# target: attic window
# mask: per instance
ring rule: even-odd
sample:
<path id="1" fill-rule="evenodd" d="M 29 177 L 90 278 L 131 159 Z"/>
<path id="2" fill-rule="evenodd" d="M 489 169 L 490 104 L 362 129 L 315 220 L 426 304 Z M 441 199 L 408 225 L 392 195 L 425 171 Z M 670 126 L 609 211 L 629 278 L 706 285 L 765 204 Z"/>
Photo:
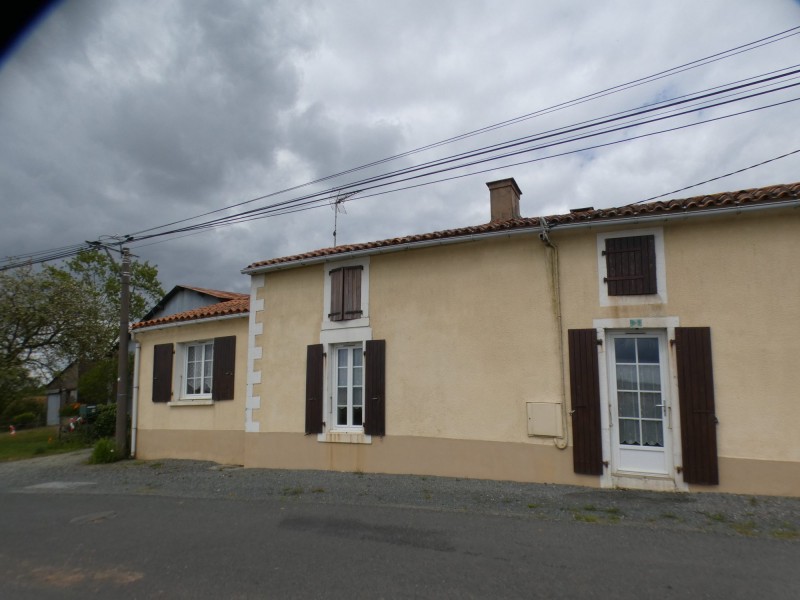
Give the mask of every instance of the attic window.
<path id="1" fill-rule="evenodd" d="M 603 253 L 606 263 L 606 276 L 603 281 L 608 285 L 607 296 L 624 296 L 657 294 L 655 235 L 644 235 L 642 236 L 631 236 L 606 239 Z"/>

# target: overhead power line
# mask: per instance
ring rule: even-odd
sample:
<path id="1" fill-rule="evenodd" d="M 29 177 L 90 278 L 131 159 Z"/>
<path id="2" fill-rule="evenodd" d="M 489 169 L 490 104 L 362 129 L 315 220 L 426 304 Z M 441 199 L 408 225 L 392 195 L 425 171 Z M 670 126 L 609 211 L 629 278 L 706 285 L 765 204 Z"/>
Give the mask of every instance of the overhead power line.
<path id="1" fill-rule="evenodd" d="M 768 159 L 762 161 L 737 170 L 733 171 L 699 182 L 665 193 L 647 198 L 633 203 L 638 204 L 652 201 L 681 192 L 715 181 L 770 163 L 787 157 L 796 154 L 800 153 L 800 148 L 790 152 Z"/>
<path id="2" fill-rule="evenodd" d="M 316 203 L 327 202 L 331 195 L 346 190 L 357 190 L 362 193 L 360 199 L 371 197 L 363 192 L 409 181 L 482 164 L 531 152 L 624 130 L 709 109 L 800 86 L 799 82 L 765 91 L 759 91 L 745 96 L 702 105 L 672 114 L 657 116 L 630 124 L 624 124 L 599 131 L 584 133 L 560 140 L 554 140 L 533 146 L 519 147 L 532 141 L 538 141 L 551 137 L 550 135 L 528 138 L 521 142 L 515 141 L 500 148 L 508 152 L 491 156 L 482 156 L 485 152 L 477 152 L 467 155 L 468 161 L 452 165 L 450 160 L 433 162 L 424 168 L 410 168 L 354 182 L 338 187 L 253 209 L 236 214 L 168 231 L 133 237 L 136 241 L 201 229 L 215 228 L 224 225 L 245 222 L 262 214 L 277 213 L 286 214 L 285 209 Z M 781 102 L 751 110 L 735 113 L 724 118 L 784 104 Z M 628 117 L 618 117 L 600 122 L 606 124 Z M 566 130 L 570 133 L 585 129 L 587 125 Z M 649 109 L 633 113 L 637 116 L 658 109 Z M 720 119 L 706 119 L 700 123 L 716 121 Z M 591 148 L 603 147 L 611 144 L 600 144 Z M 683 127 L 677 127 L 665 131 L 675 130 Z M 534 161 L 524 161 L 515 165 Z"/>
<path id="3" fill-rule="evenodd" d="M 617 131 L 671 117 L 663 116 L 657 119 L 636 118 L 651 110 L 665 112 L 668 107 L 701 101 L 704 96 L 689 94 L 599 118 L 480 148 L 377 176 L 235 214 L 181 228 L 143 236 L 139 235 L 198 219 L 339 177 L 414 154 L 481 134 L 623 91 L 781 41 L 800 34 L 800 25 L 760 39 L 640 78 L 513 118 L 301 184 L 187 218 L 142 230 L 126 236 L 104 237 L 116 243 L 160 237 L 193 235 L 216 227 L 316 208 L 316 204 L 328 201 L 330 195 L 359 186 L 364 182 L 379 183 L 366 189 L 376 189 L 484 163 Z M 89 248 L 88 244 L 75 245 L 8 258 L 6 264 L 0 265 L 0 270 L 66 258 Z M 792 75 L 789 71 L 800 65 L 795 65 L 694 93 L 712 96 L 725 93 L 737 95 L 733 84 L 743 88 L 765 83 Z M 485 169 L 478 173 L 547 159 L 615 144 L 625 139 L 553 155 Z M 360 196 L 366 198 L 476 174 L 472 172 Z M 499 154 L 503 150 L 540 141 L 546 138 L 553 139 L 552 143 Z M 457 164 L 435 171 L 430 168 L 491 154 L 474 162 Z M 676 116 L 737 101 L 730 100 L 716 104 L 702 106 L 674 115 Z M 565 138 L 568 134 L 599 127 L 607 124 L 607 129 Z M 630 138 L 634 139 L 684 128 L 683 126 Z M 779 105 L 784 102 L 726 116 L 721 119 Z M 403 179 L 395 179 L 400 175 L 425 170 L 429 171 Z M 612 126 L 616 121 L 629 123 L 623 127 Z M 762 93 L 770 93 L 794 86 L 785 86 Z M 739 100 L 755 97 L 763 94 L 753 94 Z M 719 119 L 709 119 L 700 123 L 715 121 Z"/>
<path id="4" fill-rule="evenodd" d="M 137 235 L 183 223 L 294 191 L 388 162 L 470 137 L 491 131 L 539 116 L 561 110 L 609 95 L 614 94 L 692 69 L 697 68 L 772 44 L 800 34 L 800 25 L 783 31 L 664 70 L 620 84 L 616 85 L 516 117 L 512 118 L 407 151 L 371 162 L 310 181 L 196 215 L 134 232 L 131 235 Z"/>

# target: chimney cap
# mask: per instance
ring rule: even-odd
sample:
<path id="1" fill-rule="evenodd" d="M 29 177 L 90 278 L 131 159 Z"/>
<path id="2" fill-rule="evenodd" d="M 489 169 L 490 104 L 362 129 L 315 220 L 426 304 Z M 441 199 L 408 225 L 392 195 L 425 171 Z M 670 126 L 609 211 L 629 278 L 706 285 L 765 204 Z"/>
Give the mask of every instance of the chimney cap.
<path id="1" fill-rule="evenodd" d="M 511 186 L 515 191 L 518 196 L 523 195 L 518 185 L 513 177 L 485 183 L 490 190 L 502 187 Z"/>

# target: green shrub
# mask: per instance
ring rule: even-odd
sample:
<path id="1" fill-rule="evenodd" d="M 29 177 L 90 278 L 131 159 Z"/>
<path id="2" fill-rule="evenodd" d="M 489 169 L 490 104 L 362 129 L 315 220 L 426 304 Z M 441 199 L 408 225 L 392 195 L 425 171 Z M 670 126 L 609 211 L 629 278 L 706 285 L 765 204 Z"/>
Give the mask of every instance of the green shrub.
<path id="1" fill-rule="evenodd" d="M 38 420 L 37 415 L 32 412 L 24 412 L 13 417 L 13 423 L 16 428 L 20 428 L 29 427 L 35 424 Z"/>
<path id="2" fill-rule="evenodd" d="M 26 413 L 32 413 L 34 416 L 34 424 L 44 423 L 46 408 L 44 404 L 33 399 L 26 398 L 24 399 L 17 399 L 10 402 L 6 405 L 0 417 L 0 423 L 4 426 L 10 424 L 16 424 L 15 420 L 17 416 Z"/>
<path id="3" fill-rule="evenodd" d="M 91 457 L 89 462 L 93 464 L 105 464 L 114 462 L 120 459 L 116 451 L 116 447 L 115 440 L 110 438 L 102 438 L 95 443 Z"/>
<path id="4" fill-rule="evenodd" d="M 116 428 L 116 404 L 104 404 L 97 407 L 97 414 L 93 424 L 93 435 L 97 438 L 109 438 L 114 437 Z"/>

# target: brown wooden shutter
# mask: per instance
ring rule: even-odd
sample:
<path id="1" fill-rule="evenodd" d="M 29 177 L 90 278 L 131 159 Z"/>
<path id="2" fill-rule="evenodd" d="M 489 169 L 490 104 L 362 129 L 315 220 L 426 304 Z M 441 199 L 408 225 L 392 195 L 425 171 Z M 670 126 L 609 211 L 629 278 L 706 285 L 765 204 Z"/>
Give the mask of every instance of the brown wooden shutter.
<path id="1" fill-rule="evenodd" d="M 341 267 L 330 271 L 331 283 L 331 305 L 330 312 L 328 316 L 331 321 L 339 321 L 344 319 L 343 294 L 343 289 L 344 271 Z"/>
<path id="2" fill-rule="evenodd" d="M 172 387 L 173 351 L 173 343 L 154 345 L 152 397 L 152 402 L 167 402 L 171 401 Z"/>
<path id="3" fill-rule="evenodd" d="M 212 392 L 212 399 L 216 401 L 225 400 L 233 400 L 235 391 L 234 388 L 235 368 L 236 336 L 228 336 L 224 337 L 214 338 L 213 363 Z"/>
<path id="4" fill-rule="evenodd" d="M 307 346 L 306 404 L 306 411 L 305 434 L 311 434 L 323 433 L 323 383 L 324 361 L 323 344 L 316 344 Z"/>
<path id="5" fill-rule="evenodd" d="M 716 431 L 716 422 L 711 348 L 710 327 L 677 327 L 675 333 L 682 445 L 683 477 L 685 482 L 698 484 L 715 485 L 719 483 Z"/>
<path id="6" fill-rule="evenodd" d="M 655 243 L 655 235 L 614 238 L 607 238 L 604 254 L 606 258 L 607 276 L 605 280 L 608 285 L 608 296 L 657 294 Z"/>
<path id="7" fill-rule="evenodd" d="M 343 269 L 343 301 L 344 319 L 352 319 L 361 317 L 362 313 L 361 306 L 361 278 L 363 267 L 361 266 L 347 267 Z"/>
<path id="8" fill-rule="evenodd" d="M 596 329 L 570 329 L 568 333 L 568 338 L 573 440 L 573 460 L 575 473 L 591 475 L 603 475 L 603 469 L 600 410 L 600 396 Z"/>
<path id="9" fill-rule="evenodd" d="M 369 435 L 385 436 L 385 352 L 386 344 L 385 340 L 371 340 L 366 342 L 365 361 L 365 382 L 366 412 L 364 426 L 365 433 Z"/>

